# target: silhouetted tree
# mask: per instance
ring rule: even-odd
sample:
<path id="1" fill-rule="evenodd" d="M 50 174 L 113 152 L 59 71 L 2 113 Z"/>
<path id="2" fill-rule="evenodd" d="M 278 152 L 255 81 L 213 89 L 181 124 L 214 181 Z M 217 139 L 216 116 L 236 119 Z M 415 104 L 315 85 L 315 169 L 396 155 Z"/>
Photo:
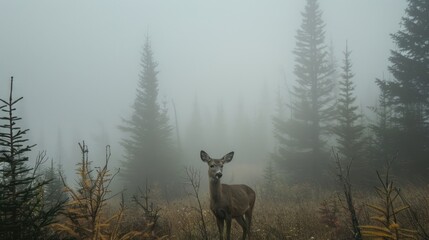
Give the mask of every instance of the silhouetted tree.
<path id="1" fill-rule="evenodd" d="M 293 173 L 292 177 L 299 181 L 307 181 L 320 182 L 322 176 L 327 165 L 329 154 L 325 146 L 325 139 L 322 137 L 327 134 L 330 122 L 334 115 L 334 95 L 333 91 L 334 85 L 333 81 L 331 77 L 333 70 L 328 58 L 328 52 L 325 45 L 324 28 L 324 24 L 322 18 L 322 13 L 316 0 L 307 0 L 300 29 L 298 29 L 296 37 L 297 42 L 294 52 L 296 56 L 296 62 L 294 71 L 297 83 L 291 91 L 293 99 L 289 106 L 291 109 L 291 118 L 286 120 L 279 118 L 274 118 L 275 137 L 279 143 L 278 151 L 272 156 L 284 164 L 284 168 Z"/>
<path id="2" fill-rule="evenodd" d="M 154 59 L 149 37 L 147 37 L 143 50 L 141 61 L 141 65 L 142 69 L 139 78 L 137 92 L 134 104 L 132 107 L 133 111 L 131 118 L 124 121 L 125 125 L 119 128 L 128 135 L 123 139 L 121 143 L 125 150 L 125 161 L 123 161 L 124 170 L 120 173 L 127 185 L 132 191 L 136 190 L 138 186 L 144 184 L 145 179 L 157 184 L 164 188 L 176 182 L 176 175 L 178 167 L 177 161 L 178 159 L 175 155 L 175 148 L 172 138 L 172 131 L 166 109 L 161 107 L 158 101 L 158 91 L 157 64 Z"/>
<path id="3" fill-rule="evenodd" d="M 254 158 L 259 156 L 255 155 L 260 151 L 259 146 L 255 146 L 258 144 L 259 140 L 255 138 L 255 130 L 252 126 L 252 121 L 249 117 L 246 111 L 245 105 L 242 99 L 239 99 L 234 112 L 232 130 L 231 128 L 232 142 L 232 147 L 237 150 L 241 152 L 240 156 L 244 159 L 248 159 L 246 161 L 248 164 L 255 160 L 257 160 Z M 260 157 L 258 160 L 260 161 Z"/>
<path id="4" fill-rule="evenodd" d="M 251 149 L 253 149 L 253 161 L 259 162 L 264 159 L 268 159 L 269 157 L 268 153 L 272 150 L 272 146 L 273 142 L 271 130 L 271 118 L 273 109 L 270 105 L 271 101 L 269 91 L 266 83 L 261 88 L 261 92 L 259 101 L 256 110 L 256 114 L 255 119 L 252 123 L 251 128 L 254 136 L 252 140 L 252 144 Z"/>
<path id="5" fill-rule="evenodd" d="M 36 145 L 26 145 L 28 141 L 25 137 L 29 129 L 22 130 L 18 124 L 21 118 L 15 115 L 16 104 L 24 98 L 13 99 L 13 78 L 11 78 L 10 93 L 8 100 L 0 99 L 0 107 L 2 115 L 0 117 L 0 238 L 5 240 L 10 239 L 16 240 L 21 239 L 43 239 L 47 237 L 47 227 L 54 222 L 54 218 L 63 204 L 55 204 L 45 207 L 43 199 L 44 187 L 48 185 L 49 180 L 44 180 L 37 172 L 38 167 L 45 161 L 44 156 L 40 154 L 36 161 L 36 166 L 33 168 L 27 166 L 29 158 L 25 155 Z"/>
<path id="6" fill-rule="evenodd" d="M 393 159 L 397 151 L 397 147 L 394 145 L 396 137 L 392 120 L 393 115 L 393 111 L 389 102 L 389 97 L 386 91 L 381 90 L 378 101 L 378 105 L 370 108 L 375 114 L 375 121 L 368 126 L 372 130 L 371 143 L 369 146 L 370 159 L 373 164 L 372 166 L 377 169 L 381 169 L 385 164 Z M 380 89 L 386 89 L 386 80 L 382 79 L 376 79 L 376 83 Z"/>
<path id="7" fill-rule="evenodd" d="M 194 158 L 198 156 L 200 150 L 205 148 L 205 144 L 206 140 L 204 132 L 203 121 L 201 114 L 200 108 L 197 97 L 194 98 L 193 108 L 190 119 L 185 136 L 186 136 L 186 140 L 184 144 L 185 149 L 184 153 L 189 161 L 194 162 Z"/>
<path id="8" fill-rule="evenodd" d="M 338 71 L 338 64 L 337 60 L 335 56 L 334 47 L 333 41 L 331 39 L 329 46 L 328 57 L 328 61 L 331 66 L 332 70 L 331 78 L 332 78 L 334 84 L 334 88 L 333 89 L 335 98 L 338 98 L 339 92 L 339 86 L 338 82 L 340 81 L 340 75 Z"/>
<path id="9" fill-rule="evenodd" d="M 395 145 L 398 147 L 398 161 L 395 170 L 401 172 L 405 175 L 411 173 L 419 175 L 427 175 L 429 166 L 428 155 L 429 146 L 428 142 L 429 90 L 429 73 L 428 69 L 429 63 L 429 5 L 427 0 L 409 0 L 405 15 L 402 19 L 402 29 L 391 36 L 396 45 L 396 49 L 391 51 L 389 71 L 393 74 L 394 78 L 390 81 L 386 81 L 385 88 L 381 88 L 387 95 L 394 114 L 392 120 L 397 130 L 398 137 Z"/>
<path id="10" fill-rule="evenodd" d="M 56 167 L 51 159 L 51 166 L 43 171 L 44 179 L 51 182 L 44 187 L 44 208 L 51 208 L 55 206 L 59 203 L 65 203 L 67 200 L 67 195 L 64 190 L 63 182 L 62 182 L 60 174 L 64 176 L 61 164 Z M 43 151 L 42 154 L 46 154 Z"/>
<path id="11" fill-rule="evenodd" d="M 354 75 L 352 72 L 352 64 L 350 58 L 351 53 L 348 49 L 347 43 L 344 55 L 341 78 L 342 78 L 339 84 L 339 96 L 337 104 L 337 125 L 332 129 L 336 136 L 338 151 L 342 158 L 348 161 L 353 160 L 362 160 L 363 134 L 364 126 L 360 125 L 360 120 L 362 117 L 358 112 L 358 106 L 355 105 L 356 98 L 354 93 L 355 85 L 352 79 Z"/>
<path id="12" fill-rule="evenodd" d="M 274 165 L 272 161 L 268 161 L 266 164 L 264 171 L 264 175 L 263 176 L 264 180 L 263 184 L 262 189 L 263 196 L 267 198 L 272 197 L 275 195 L 277 180 L 276 172 L 275 169 Z"/>
<path id="13" fill-rule="evenodd" d="M 211 137 L 208 144 L 215 152 L 221 152 L 227 149 L 231 148 L 229 144 L 229 128 L 227 124 L 225 110 L 222 102 L 219 102 L 217 106 L 215 116 L 213 117 L 214 121 L 212 124 L 213 124 L 211 128 L 212 132 L 209 134 Z"/>

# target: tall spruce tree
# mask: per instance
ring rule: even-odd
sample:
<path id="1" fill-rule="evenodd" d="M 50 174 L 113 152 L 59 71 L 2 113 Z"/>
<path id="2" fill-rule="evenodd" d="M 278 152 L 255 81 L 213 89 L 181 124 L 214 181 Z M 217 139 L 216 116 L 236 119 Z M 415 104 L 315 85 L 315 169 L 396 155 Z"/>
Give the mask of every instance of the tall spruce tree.
<path id="1" fill-rule="evenodd" d="M 394 112 L 393 122 L 397 131 L 396 143 L 398 154 L 396 169 L 399 174 L 408 175 L 412 173 L 420 176 L 428 174 L 429 163 L 428 159 L 429 141 L 428 116 L 429 118 L 429 73 L 428 69 L 429 63 L 429 4 L 427 0 L 408 0 L 408 5 L 401 23 L 402 29 L 391 36 L 396 45 L 396 49 L 391 51 L 389 72 L 395 77 L 391 80 L 386 82 L 381 89 L 388 95 L 390 104 Z"/>
<path id="2" fill-rule="evenodd" d="M 161 186 L 166 193 L 168 190 L 164 188 L 171 187 L 176 181 L 176 175 L 178 167 L 177 161 L 179 158 L 175 155 L 176 151 L 172 138 L 172 131 L 166 109 L 161 107 L 158 98 L 158 92 L 157 63 L 154 59 L 149 38 L 147 36 L 143 49 L 141 60 L 141 65 L 142 69 L 139 78 L 138 87 L 131 118 L 124 121 L 124 125 L 119 127 L 123 132 L 127 134 L 121 143 L 125 150 L 125 161 L 123 161 L 124 171 L 120 174 L 124 179 L 127 186 L 131 191 L 135 191 L 137 187 L 142 186 L 147 179 L 150 182 Z"/>
<path id="3" fill-rule="evenodd" d="M 325 24 L 322 19 L 322 13 L 319 7 L 317 0 L 307 0 L 304 12 L 302 13 L 303 19 L 300 29 L 298 29 L 296 37 L 297 42 L 294 52 L 296 62 L 294 72 L 297 83 L 291 92 L 293 99 L 289 106 L 291 109 L 291 118 L 286 120 L 278 118 L 274 118 L 274 122 L 275 136 L 279 143 L 278 151 L 274 154 L 274 158 L 285 164 L 284 167 L 291 172 L 296 180 L 320 182 L 329 158 L 328 152 L 325 145 L 326 141 L 324 137 L 328 132 L 330 122 L 334 114 L 334 84 L 332 77 L 333 70 L 328 58 L 328 51 L 325 44 L 324 29 Z"/>
<path id="4" fill-rule="evenodd" d="M 356 98 L 354 94 L 355 85 L 352 79 L 354 75 L 352 72 L 352 64 L 350 58 L 351 53 L 348 49 L 347 42 L 344 54 L 343 64 L 342 68 L 341 79 L 339 83 L 339 96 L 337 104 L 337 124 L 333 129 L 336 136 L 338 152 L 347 160 L 360 160 L 363 148 L 363 141 L 362 137 L 364 128 L 360 123 L 361 116 L 358 112 L 358 106 L 355 105 Z"/>
<path id="5" fill-rule="evenodd" d="M 45 204 L 43 196 L 45 187 L 49 184 L 50 179 L 44 180 L 37 172 L 38 167 L 43 163 L 43 155 L 39 155 L 34 168 L 27 166 L 29 159 L 26 155 L 31 150 L 34 145 L 27 145 L 28 139 L 24 138 L 29 129 L 22 129 L 19 125 L 21 118 L 15 115 L 17 104 L 22 98 L 15 99 L 13 96 L 13 78 L 11 78 L 10 93 L 8 100 L 0 99 L 0 138 L 0 239 L 8 240 L 31 239 L 45 239 L 49 238 L 47 226 L 54 222 L 54 218 L 62 206 L 62 202 L 59 201 L 48 206 L 44 206 Z"/>
<path id="6" fill-rule="evenodd" d="M 43 170 L 44 179 L 51 182 L 44 187 L 44 207 L 47 209 L 51 208 L 55 206 L 60 202 L 66 202 L 68 198 L 67 194 L 64 190 L 64 186 L 60 176 L 64 175 L 62 167 L 60 164 L 56 167 L 54 167 L 53 160 L 51 160 L 51 166 L 48 168 Z M 46 152 L 42 152 L 41 154 L 46 154 Z"/>
<path id="7" fill-rule="evenodd" d="M 369 108 L 375 113 L 375 121 L 369 125 L 370 130 L 372 131 L 371 142 L 369 149 L 369 157 L 373 165 L 376 169 L 380 169 L 385 166 L 387 162 L 392 160 L 396 154 L 397 148 L 394 144 L 396 138 L 392 120 L 393 114 L 392 108 L 389 103 L 389 97 L 386 91 L 381 91 L 379 97 L 377 106 Z M 386 80 L 382 79 L 376 79 L 376 83 L 380 89 L 386 89 Z"/>

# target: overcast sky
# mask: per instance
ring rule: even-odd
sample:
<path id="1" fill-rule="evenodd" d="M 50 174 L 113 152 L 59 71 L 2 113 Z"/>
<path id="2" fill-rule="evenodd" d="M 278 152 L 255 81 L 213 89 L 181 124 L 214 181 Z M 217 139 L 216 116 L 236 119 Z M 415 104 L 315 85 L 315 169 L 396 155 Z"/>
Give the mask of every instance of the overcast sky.
<path id="1" fill-rule="evenodd" d="M 199 0 L 115 1 L 111 0 L 89 1 L 42 0 L 12 1 L 0 0 L 0 96 L 5 99 L 10 75 L 15 77 L 15 94 L 25 98 L 20 107 L 27 127 L 31 129 L 31 140 L 56 157 L 58 136 L 60 131 L 66 149 L 64 155 L 78 150 L 76 142 L 84 139 L 91 144 L 111 144 L 116 152 L 120 151 L 117 126 L 121 123 L 121 118 L 129 117 L 137 86 L 140 58 L 145 37 L 149 33 L 155 58 L 159 64 L 160 95 L 170 109 L 172 100 L 177 107 L 179 120 L 183 122 L 188 117 L 195 98 L 199 99 L 204 113 L 214 113 L 218 104 L 236 107 L 241 100 L 250 114 L 265 87 L 273 99 L 278 88 L 283 89 L 285 80 L 289 85 L 295 80 L 293 76 L 295 36 L 302 20 L 301 15 L 305 4 L 304 0 L 281 0 L 203 1 Z M 389 53 L 394 46 L 389 35 L 397 31 L 406 6 L 406 0 L 320 0 L 320 5 L 326 25 L 326 43 L 332 42 L 338 63 L 342 62 L 342 54 L 347 40 L 352 53 L 351 57 L 360 104 L 364 106 L 375 104 L 377 91 L 373 79 L 390 76 L 387 70 Z"/>

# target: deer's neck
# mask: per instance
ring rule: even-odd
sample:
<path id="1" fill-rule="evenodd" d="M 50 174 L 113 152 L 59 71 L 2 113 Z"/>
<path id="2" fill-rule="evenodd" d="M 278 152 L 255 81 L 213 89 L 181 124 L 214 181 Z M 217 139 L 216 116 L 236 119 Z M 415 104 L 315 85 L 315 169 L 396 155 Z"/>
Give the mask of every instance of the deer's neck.
<path id="1" fill-rule="evenodd" d="M 220 181 L 221 180 L 215 179 L 210 179 L 210 194 L 211 200 L 216 202 L 220 200 L 221 199 L 222 185 Z"/>

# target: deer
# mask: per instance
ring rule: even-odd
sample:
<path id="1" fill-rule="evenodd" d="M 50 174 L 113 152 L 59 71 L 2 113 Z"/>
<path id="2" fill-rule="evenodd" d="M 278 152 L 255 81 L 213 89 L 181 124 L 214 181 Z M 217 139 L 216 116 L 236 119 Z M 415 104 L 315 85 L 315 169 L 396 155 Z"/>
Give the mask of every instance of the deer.
<path id="1" fill-rule="evenodd" d="M 224 224 L 226 221 L 226 239 L 230 240 L 231 226 L 232 219 L 235 219 L 241 227 L 243 231 L 242 240 L 246 240 L 246 235 L 250 240 L 250 230 L 252 218 L 252 213 L 256 197 L 255 191 L 247 185 L 242 184 L 230 185 L 221 183 L 221 178 L 223 174 L 223 164 L 231 162 L 235 152 L 231 152 L 219 159 L 212 159 L 205 151 L 201 151 L 200 156 L 202 161 L 208 164 L 209 167 L 208 172 L 210 196 L 210 208 L 216 219 L 220 240 L 223 240 Z"/>

